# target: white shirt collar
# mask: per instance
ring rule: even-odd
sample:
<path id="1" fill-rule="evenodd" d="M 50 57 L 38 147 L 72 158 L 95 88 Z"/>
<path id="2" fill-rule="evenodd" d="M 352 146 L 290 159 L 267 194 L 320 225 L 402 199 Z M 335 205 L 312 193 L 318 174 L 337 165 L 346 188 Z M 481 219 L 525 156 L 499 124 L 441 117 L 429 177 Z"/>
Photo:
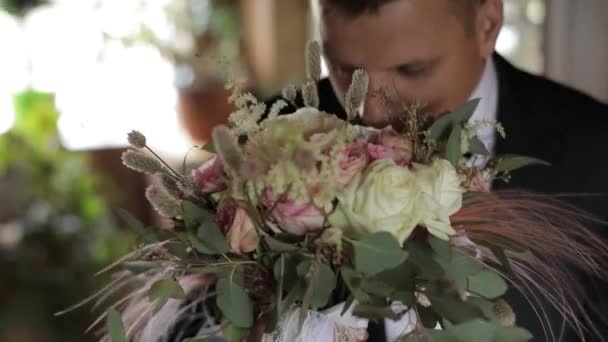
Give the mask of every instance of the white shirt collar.
<path id="1" fill-rule="evenodd" d="M 496 121 L 498 108 L 498 83 L 496 70 L 493 58 L 490 55 L 486 60 L 482 76 L 477 86 L 470 97 L 470 99 L 480 98 L 481 100 L 469 122 L 480 121 Z M 478 136 L 492 154 L 494 151 L 496 136 L 496 131 L 494 127 L 486 126 L 478 131 Z"/>

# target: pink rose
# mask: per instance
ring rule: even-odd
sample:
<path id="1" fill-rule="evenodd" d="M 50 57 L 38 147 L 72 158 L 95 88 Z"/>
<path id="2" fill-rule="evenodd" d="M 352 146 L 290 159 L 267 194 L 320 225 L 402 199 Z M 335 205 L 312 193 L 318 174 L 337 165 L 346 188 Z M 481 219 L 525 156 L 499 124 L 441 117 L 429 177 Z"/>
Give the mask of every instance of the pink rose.
<path id="1" fill-rule="evenodd" d="M 238 254 L 242 254 L 251 252 L 255 250 L 259 243 L 259 238 L 253 222 L 244 208 L 236 200 L 230 199 L 224 199 L 218 208 L 216 218 L 219 226 L 225 236 L 232 251 Z"/>
<path id="2" fill-rule="evenodd" d="M 475 192 L 490 192 L 490 188 L 491 182 L 489 174 L 482 171 L 480 171 L 475 173 L 473 177 L 469 181 L 468 186 L 466 187 L 468 191 Z"/>
<path id="3" fill-rule="evenodd" d="M 411 163 L 413 155 L 413 147 L 411 142 L 406 140 L 404 136 L 400 134 L 390 127 L 382 130 L 378 136 L 375 143 L 369 143 L 367 146 L 367 152 L 372 160 L 385 159 L 392 159 L 398 165 L 405 166 Z"/>
<path id="4" fill-rule="evenodd" d="M 296 235 L 303 235 L 309 232 L 319 231 L 322 228 L 325 221 L 325 216 L 322 211 L 317 208 L 311 203 L 307 203 L 298 205 L 288 199 L 271 200 L 270 191 L 266 191 L 262 199 L 263 203 L 265 207 L 273 210 L 270 214 L 280 229 L 288 233 Z"/>
<path id="5" fill-rule="evenodd" d="M 225 174 L 223 165 L 220 159 L 216 156 L 206 161 L 201 167 L 192 171 L 192 174 L 198 187 L 202 193 L 213 193 L 225 190 L 227 186 L 224 180 Z"/>
<path id="6" fill-rule="evenodd" d="M 341 187 L 348 185 L 354 176 L 361 172 L 368 165 L 368 156 L 365 141 L 361 140 L 346 146 L 344 152 L 342 159 L 339 164 L 340 171 L 340 175 L 337 182 Z"/>

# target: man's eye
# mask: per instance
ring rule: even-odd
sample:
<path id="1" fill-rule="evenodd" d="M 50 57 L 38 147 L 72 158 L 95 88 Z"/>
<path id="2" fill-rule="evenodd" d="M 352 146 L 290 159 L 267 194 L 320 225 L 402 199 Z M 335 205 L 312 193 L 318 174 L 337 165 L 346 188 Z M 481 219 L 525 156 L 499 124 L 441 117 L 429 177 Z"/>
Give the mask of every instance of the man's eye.
<path id="1" fill-rule="evenodd" d="M 419 77 L 424 75 L 430 71 L 430 67 L 426 64 L 416 64 L 418 65 L 414 65 L 398 66 L 397 71 L 401 76 L 406 77 Z"/>

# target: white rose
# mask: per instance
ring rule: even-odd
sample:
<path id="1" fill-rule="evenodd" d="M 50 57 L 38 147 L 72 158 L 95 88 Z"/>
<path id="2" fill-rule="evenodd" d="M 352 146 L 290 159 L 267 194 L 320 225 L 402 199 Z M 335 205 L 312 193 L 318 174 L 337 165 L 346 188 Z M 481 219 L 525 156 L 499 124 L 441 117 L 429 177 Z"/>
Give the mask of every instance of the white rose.
<path id="1" fill-rule="evenodd" d="M 450 216 L 454 214 L 460 210 L 462 206 L 462 197 L 464 190 L 461 184 L 461 180 L 456 170 L 449 161 L 442 159 L 436 159 L 429 165 L 415 164 L 413 168 L 419 186 L 423 194 L 422 198 L 425 203 L 426 210 L 422 223 L 429 231 L 432 235 L 445 239 L 454 234 L 455 232 L 450 223 Z"/>
<path id="2" fill-rule="evenodd" d="M 401 242 L 405 241 L 416 226 L 420 224 L 423 218 L 431 215 L 426 214 L 424 206 L 426 202 L 422 200 L 422 190 L 416 180 L 416 175 L 407 168 L 397 166 L 392 159 L 383 159 L 374 162 L 368 166 L 362 174 L 357 175 L 341 193 L 337 195 L 339 202 L 335 210 L 329 218 L 330 223 L 335 227 L 344 230 L 345 234 L 353 238 L 358 238 L 381 231 L 386 231 L 392 234 Z"/>

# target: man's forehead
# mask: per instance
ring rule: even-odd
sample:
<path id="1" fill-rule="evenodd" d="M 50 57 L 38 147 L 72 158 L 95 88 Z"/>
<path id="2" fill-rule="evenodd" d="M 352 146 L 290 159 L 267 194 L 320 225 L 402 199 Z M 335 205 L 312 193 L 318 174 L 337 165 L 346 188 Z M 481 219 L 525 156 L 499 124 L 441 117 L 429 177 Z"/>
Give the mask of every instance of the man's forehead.
<path id="1" fill-rule="evenodd" d="M 322 10 L 321 31 L 326 55 L 341 63 L 350 65 L 380 68 L 422 61 L 435 58 L 444 53 L 456 40 L 461 39 L 458 35 L 464 36 L 460 21 L 451 14 L 443 0 L 398 0 L 384 5 L 376 12 L 363 14 L 356 16 L 351 16 L 338 13 L 334 10 Z"/>

